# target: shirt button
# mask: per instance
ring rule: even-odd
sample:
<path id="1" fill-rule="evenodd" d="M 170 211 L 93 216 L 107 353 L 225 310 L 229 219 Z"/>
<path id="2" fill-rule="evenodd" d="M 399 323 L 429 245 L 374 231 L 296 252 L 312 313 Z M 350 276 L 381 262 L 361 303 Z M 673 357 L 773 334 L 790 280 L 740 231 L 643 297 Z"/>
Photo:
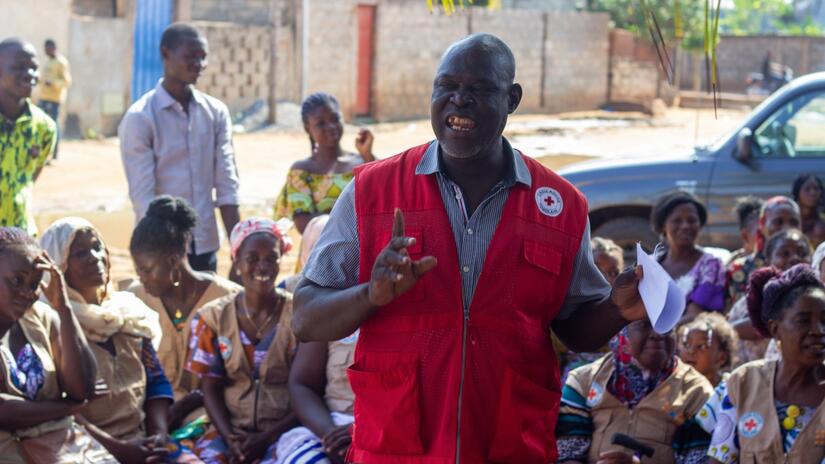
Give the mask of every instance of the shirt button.
<path id="1" fill-rule="evenodd" d="M 465 273 L 469 272 L 470 270 L 469 266 L 465 265 L 466 266 L 462 266 L 464 267 L 462 268 Z"/>
<path id="2" fill-rule="evenodd" d="M 467 234 L 469 235 L 473 235 L 474 232 L 472 228 L 468 228 L 467 230 Z"/>

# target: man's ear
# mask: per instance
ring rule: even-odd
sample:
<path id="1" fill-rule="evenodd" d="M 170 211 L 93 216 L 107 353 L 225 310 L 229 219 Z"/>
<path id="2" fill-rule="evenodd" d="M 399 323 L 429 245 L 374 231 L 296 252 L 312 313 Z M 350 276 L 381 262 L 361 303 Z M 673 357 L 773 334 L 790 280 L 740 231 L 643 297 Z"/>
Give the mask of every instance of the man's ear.
<path id="1" fill-rule="evenodd" d="M 169 54 L 170 50 L 166 47 L 165 46 L 161 46 L 160 49 L 162 60 L 165 61 L 168 59 Z"/>
<path id="2" fill-rule="evenodd" d="M 778 331 L 779 327 L 779 321 L 775 320 L 768 320 L 766 325 L 772 338 L 777 338 Z"/>
<path id="3" fill-rule="evenodd" d="M 508 113 L 511 114 L 516 110 L 522 98 L 523 93 L 522 88 L 519 83 L 515 83 L 510 86 L 508 93 Z"/>

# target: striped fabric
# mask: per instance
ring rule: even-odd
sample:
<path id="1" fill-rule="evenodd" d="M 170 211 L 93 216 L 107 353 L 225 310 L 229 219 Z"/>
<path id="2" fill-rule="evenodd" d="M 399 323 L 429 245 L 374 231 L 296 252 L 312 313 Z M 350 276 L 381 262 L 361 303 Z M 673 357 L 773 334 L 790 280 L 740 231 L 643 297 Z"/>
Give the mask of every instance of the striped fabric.
<path id="1" fill-rule="evenodd" d="M 531 186 L 532 180 L 525 162 L 504 138 L 505 151 L 512 155 L 510 167 L 503 180 L 492 189 L 472 215 L 468 217 L 462 192 L 458 186 L 445 175 L 439 161 L 439 147 L 437 141 L 432 142 L 416 169 L 416 175 L 436 175 L 444 204 L 452 228 L 457 249 L 461 276 L 464 308 L 468 311 L 477 282 L 482 270 L 486 253 L 496 229 L 511 187 L 518 183 Z M 330 288 L 343 289 L 357 285 L 359 280 L 359 244 L 354 198 L 354 180 L 344 189 L 330 215 L 330 219 L 308 261 L 304 272 L 304 276 L 318 285 Z M 558 317 L 562 319 L 567 317 L 581 305 L 588 302 L 602 300 L 610 294 L 610 287 L 593 262 L 590 244 L 590 230 L 588 221 L 575 261 L 573 275 L 564 305 Z"/>

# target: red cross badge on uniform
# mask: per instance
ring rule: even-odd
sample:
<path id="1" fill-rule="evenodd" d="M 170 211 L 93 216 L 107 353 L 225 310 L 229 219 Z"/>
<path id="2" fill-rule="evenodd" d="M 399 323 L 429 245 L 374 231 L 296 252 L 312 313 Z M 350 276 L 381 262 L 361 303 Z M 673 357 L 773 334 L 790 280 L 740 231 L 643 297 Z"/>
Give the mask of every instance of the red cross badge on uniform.
<path id="1" fill-rule="evenodd" d="M 741 417 L 739 421 L 739 431 L 741 435 L 747 438 L 751 438 L 757 435 L 761 430 L 763 428 L 764 422 L 763 418 L 757 413 L 753 412 L 749 412 Z"/>
<path id="2" fill-rule="evenodd" d="M 598 405 L 601 401 L 603 394 L 604 390 L 602 386 L 597 383 L 594 383 L 589 390 L 587 395 L 586 402 L 587 406 L 592 407 Z"/>

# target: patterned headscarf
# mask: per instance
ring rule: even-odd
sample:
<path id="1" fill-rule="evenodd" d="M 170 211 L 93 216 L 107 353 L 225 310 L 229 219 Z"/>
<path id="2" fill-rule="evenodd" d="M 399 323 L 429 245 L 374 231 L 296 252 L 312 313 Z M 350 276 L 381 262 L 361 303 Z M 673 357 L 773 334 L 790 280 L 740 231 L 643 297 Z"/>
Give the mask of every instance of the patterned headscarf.
<path id="1" fill-rule="evenodd" d="M 609 343 L 614 359 L 614 369 L 607 386 L 608 391 L 626 406 L 632 409 L 639 404 L 642 400 L 671 375 L 675 369 L 676 363 L 675 356 L 672 356 L 663 369 L 657 372 L 652 372 L 643 368 L 633 357 L 628 334 L 628 328 L 624 327 Z"/>
<path id="2" fill-rule="evenodd" d="M 276 222 L 270 219 L 261 217 L 253 217 L 239 222 L 232 230 L 230 237 L 231 255 L 233 260 L 236 258 L 238 251 L 245 240 L 251 235 L 257 233 L 265 233 L 277 238 L 281 246 L 281 250 L 282 254 L 286 254 L 292 248 L 293 243 L 287 232 L 291 227 L 293 223 L 287 219 L 281 219 Z"/>

